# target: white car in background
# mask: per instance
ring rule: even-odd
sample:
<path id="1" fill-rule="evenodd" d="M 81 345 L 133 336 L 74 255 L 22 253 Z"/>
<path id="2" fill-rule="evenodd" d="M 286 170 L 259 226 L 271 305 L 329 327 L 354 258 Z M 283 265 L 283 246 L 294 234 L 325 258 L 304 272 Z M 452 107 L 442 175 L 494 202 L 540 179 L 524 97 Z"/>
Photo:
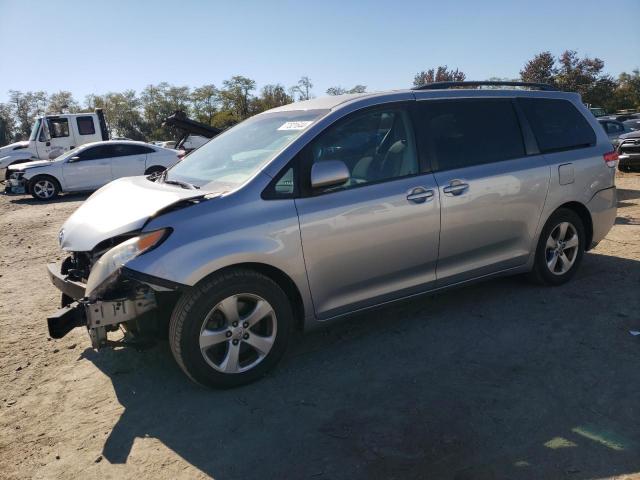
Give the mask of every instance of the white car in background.
<path id="1" fill-rule="evenodd" d="M 50 200 L 62 192 L 88 191 L 97 189 L 113 180 L 123 177 L 156 174 L 175 164 L 179 160 L 177 151 L 142 142 L 112 140 L 86 144 L 52 160 L 42 160 L 9 166 L 9 178 L 5 189 L 7 193 L 29 193 L 38 200 Z"/>

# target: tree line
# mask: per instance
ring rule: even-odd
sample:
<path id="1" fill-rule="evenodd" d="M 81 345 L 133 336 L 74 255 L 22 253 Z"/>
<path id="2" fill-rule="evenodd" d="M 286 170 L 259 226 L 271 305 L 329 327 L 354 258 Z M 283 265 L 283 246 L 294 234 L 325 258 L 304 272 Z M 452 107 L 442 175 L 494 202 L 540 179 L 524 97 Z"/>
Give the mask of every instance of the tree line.
<path id="1" fill-rule="evenodd" d="M 81 104 L 68 90 L 49 94 L 44 91 L 9 91 L 9 101 L 0 104 L 0 145 L 28 138 L 35 117 L 48 113 L 93 111 L 96 107 L 103 109 L 112 136 L 150 141 L 175 138 L 175 132 L 163 125 L 164 119 L 177 110 L 185 111 L 190 118 L 223 129 L 227 128 L 253 115 L 271 108 L 314 97 L 312 80 L 304 76 L 294 85 L 288 88 L 279 83 L 265 85 L 258 92 L 255 80 L 238 75 L 224 81 L 220 87 L 210 83 L 194 88 L 169 84 L 165 82 L 148 86 L 139 93 L 133 90 L 87 95 Z M 581 93 L 584 102 L 613 111 L 625 108 L 640 108 L 640 72 L 637 68 L 630 73 L 622 72 L 615 78 L 604 73 L 604 61 L 598 58 L 580 57 L 575 51 L 567 50 L 556 58 L 549 52 L 541 52 L 525 63 L 518 79 L 501 79 L 493 77 L 489 80 L 517 80 L 552 84 L 563 90 Z M 464 81 L 467 77 L 462 70 L 440 66 L 416 73 L 412 85 L 417 86 L 438 81 Z M 351 88 L 332 86 L 325 91 L 329 95 L 366 92 L 367 86 L 359 84 Z"/>

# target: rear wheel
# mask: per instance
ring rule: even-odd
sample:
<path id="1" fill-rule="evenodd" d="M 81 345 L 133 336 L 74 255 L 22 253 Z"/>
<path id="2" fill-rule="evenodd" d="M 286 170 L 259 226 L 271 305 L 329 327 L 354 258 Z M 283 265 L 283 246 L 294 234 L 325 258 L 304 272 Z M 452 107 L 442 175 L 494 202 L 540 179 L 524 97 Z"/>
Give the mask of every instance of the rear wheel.
<path id="1" fill-rule="evenodd" d="M 555 211 L 547 221 L 541 233 L 536 251 L 534 266 L 530 276 L 537 282 L 548 285 L 559 285 L 569 281 L 576 271 L 581 261 L 585 248 L 585 239 L 584 226 L 582 220 L 573 210 L 562 208 Z"/>
<path id="2" fill-rule="evenodd" d="M 37 200 L 46 201 L 53 199 L 60 193 L 60 186 L 57 180 L 52 177 L 46 176 L 42 176 L 37 176 L 32 179 L 29 184 L 29 190 L 32 196 Z"/>
<path id="3" fill-rule="evenodd" d="M 284 353 L 291 335 L 293 315 L 287 296 L 277 284 L 267 277 L 254 271 L 238 269 L 216 274 L 184 295 L 174 309 L 170 323 L 169 338 L 172 352 L 179 365 L 190 378 L 200 384 L 216 388 L 227 388 L 241 385 L 257 380 L 275 366 Z"/>

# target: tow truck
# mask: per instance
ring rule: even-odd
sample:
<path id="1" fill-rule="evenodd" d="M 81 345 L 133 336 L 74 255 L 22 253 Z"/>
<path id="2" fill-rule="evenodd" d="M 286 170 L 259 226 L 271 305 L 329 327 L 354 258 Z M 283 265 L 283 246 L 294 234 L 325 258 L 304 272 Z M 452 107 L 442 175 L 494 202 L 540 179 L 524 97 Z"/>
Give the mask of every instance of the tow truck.
<path id="1" fill-rule="evenodd" d="M 38 160 L 48 160 L 53 159 L 66 152 L 86 143 L 109 140 L 109 133 L 102 109 L 95 109 L 95 112 L 49 114 L 37 117 L 28 140 L 13 143 L 0 148 L 0 179 L 8 179 L 8 166 Z"/>

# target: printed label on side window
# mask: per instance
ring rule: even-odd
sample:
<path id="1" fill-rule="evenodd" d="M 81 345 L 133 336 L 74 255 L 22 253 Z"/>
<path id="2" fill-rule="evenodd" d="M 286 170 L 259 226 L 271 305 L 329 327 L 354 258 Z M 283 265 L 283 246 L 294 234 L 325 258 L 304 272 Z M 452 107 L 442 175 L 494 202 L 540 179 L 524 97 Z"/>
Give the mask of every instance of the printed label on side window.
<path id="1" fill-rule="evenodd" d="M 282 131 L 287 130 L 302 130 L 304 129 L 312 123 L 314 123 L 311 121 L 289 121 L 291 122 L 286 122 L 281 126 L 276 130 Z"/>

